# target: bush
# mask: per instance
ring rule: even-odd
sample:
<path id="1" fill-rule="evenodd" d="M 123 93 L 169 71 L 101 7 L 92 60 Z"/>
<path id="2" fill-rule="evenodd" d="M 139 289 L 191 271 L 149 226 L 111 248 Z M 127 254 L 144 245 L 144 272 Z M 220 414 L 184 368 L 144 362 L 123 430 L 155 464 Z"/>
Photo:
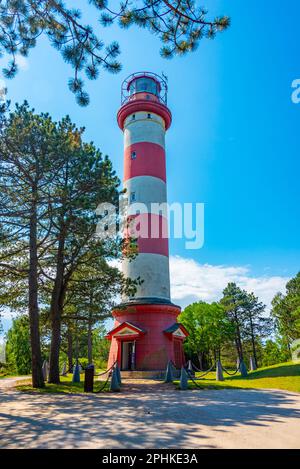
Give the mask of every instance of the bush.
<path id="1" fill-rule="evenodd" d="M 29 374 L 31 371 L 31 351 L 30 342 L 29 321 L 28 316 L 20 316 L 18 319 L 14 319 L 12 327 L 9 330 L 7 334 L 6 351 L 6 355 L 7 363 L 10 369 L 14 372 L 21 374 Z"/>

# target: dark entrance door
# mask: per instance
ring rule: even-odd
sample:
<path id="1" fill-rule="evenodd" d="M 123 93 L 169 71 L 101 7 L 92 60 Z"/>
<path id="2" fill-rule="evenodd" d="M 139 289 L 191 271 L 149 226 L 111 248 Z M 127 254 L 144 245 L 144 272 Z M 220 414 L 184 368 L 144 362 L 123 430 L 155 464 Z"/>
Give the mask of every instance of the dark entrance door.
<path id="1" fill-rule="evenodd" d="M 179 368 L 182 366 L 182 347 L 181 342 L 180 340 L 172 339 L 174 340 L 173 344 L 174 348 L 174 359 L 176 367 Z"/>
<path id="2" fill-rule="evenodd" d="M 133 368 L 133 356 L 134 342 L 128 342 L 123 341 L 122 344 L 121 369 L 124 370 L 132 370 Z"/>

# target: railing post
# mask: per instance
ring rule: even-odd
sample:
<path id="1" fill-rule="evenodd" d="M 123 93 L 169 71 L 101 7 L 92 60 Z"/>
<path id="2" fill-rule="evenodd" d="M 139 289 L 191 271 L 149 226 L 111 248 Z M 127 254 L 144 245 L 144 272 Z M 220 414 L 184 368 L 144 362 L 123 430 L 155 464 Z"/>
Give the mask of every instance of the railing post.
<path id="1" fill-rule="evenodd" d="M 222 368 L 221 361 L 219 360 L 217 360 L 216 367 L 216 381 L 224 381 L 223 371 Z"/>
<path id="2" fill-rule="evenodd" d="M 179 387 L 182 390 L 187 390 L 188 388 L 188 376 L 186 371 L 184 367 L 181 368 L 181 373 Z"/>
<path id="3" fill-rule="evenodd" d="M 169 361 L 167 365 L 166 373 L 165 378 L 165 383 L 171 383 L 173 382 L 173 378 L 172 367 L 171 361 Z"/>
<path id="4" fill-rule="evenodd" d="M 239 364 L 240 372 L 242 377 L 247 377 L 248 375 L 247 368 L 244 361 L 242 360 L 240 360 L 240 366 Z"/>
<path id="5" fill-rule="evenodd" d="M 76 363 L 73 370 L 73 377 L 72 382 L 75 383 L 80 383 L 80 376 L 79 365 L 77 361 Z"/>
<path id="6" fill-rule="evenodd" d="M 120 391 L 120 386 L 117 375 L 116 370 L 114 367 L 112 374 L 110 386 L 110 391 L 117 392 L 115 391 Z"/>

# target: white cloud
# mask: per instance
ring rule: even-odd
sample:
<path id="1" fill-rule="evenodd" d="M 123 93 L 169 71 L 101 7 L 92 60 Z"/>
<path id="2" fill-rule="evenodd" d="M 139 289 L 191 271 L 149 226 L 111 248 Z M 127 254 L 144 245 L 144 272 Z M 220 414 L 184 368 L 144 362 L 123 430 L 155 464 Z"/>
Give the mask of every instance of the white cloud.
<path id="1" fill-rule="evenodd" d="M 289 278 L 278 276 L 252 276 L 249 268 L 242 266 L 229 266 L 219 265 L 201 264 L 192 259 L 184 258 L 177 256 L 172 256 L 170 260 L 171 292 L 172 300 L 181 306 L 184 307 L 193 302 L 201 300 L 209 302 L 219 300 L 222 296 L 222 291 L 229 282 L 234 282 L 240 287 L 249 292 L 254 292 L 259 298 L 270 309 L 271 300 L 278 291 L 285 292 L 285 286 Z"/>

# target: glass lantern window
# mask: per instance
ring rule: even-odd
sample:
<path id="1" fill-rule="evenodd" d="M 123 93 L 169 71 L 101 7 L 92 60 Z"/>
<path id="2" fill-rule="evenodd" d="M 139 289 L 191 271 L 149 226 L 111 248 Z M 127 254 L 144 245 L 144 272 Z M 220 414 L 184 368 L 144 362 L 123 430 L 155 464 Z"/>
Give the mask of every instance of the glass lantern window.
<path id="1" fill-rule="evenodd" d="M 154 80 L 150 78 L 143 77 L 137 79 L 133 81 L 132 82 L 129 87 L 129 91 L 130 95 L 141 92 L 145 92 L 150 93 L 157 95 L 159 94 L 158 89 L 158 85 Z"/>

